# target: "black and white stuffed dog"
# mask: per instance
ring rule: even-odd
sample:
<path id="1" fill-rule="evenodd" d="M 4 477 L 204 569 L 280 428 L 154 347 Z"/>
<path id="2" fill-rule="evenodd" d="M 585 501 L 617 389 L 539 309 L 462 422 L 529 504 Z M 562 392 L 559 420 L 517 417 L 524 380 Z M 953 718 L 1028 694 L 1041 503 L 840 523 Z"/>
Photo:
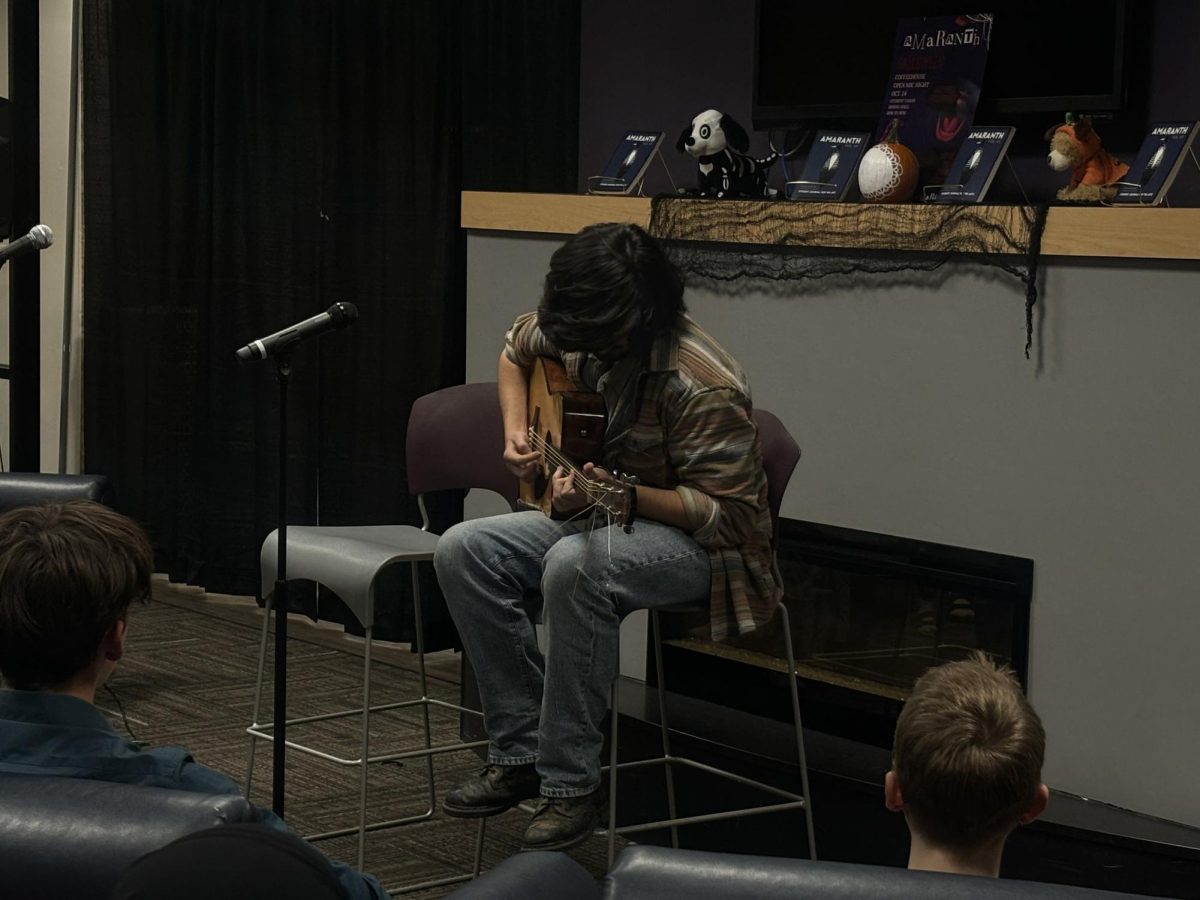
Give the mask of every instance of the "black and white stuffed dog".
<path id="1" fill-rule="evenodd" d="M 778 191 L 767 186 L 768 170 L 779 155 L 773 152 L 763 159 L 754 159 L 745 153 L 749 146 L 749 139 L 745 130 L 733 118 L 712 108 L 697 115 L 681 134 L 676 146 L 679 151 L 685 151 L 698 160 L 700 196 L 717 198 L 740 197 L 774 197 Z"/>

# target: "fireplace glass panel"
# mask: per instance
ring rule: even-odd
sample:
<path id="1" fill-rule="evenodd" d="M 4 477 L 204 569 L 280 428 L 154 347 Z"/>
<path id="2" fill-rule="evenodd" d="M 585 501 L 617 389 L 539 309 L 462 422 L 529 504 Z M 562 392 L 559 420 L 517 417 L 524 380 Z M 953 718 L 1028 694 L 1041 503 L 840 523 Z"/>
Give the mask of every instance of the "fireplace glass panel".
<path id="1" fill-rule="evenodd" d="M 798 675 L 805 681 L 897 701 L 904 700 L 917 678 L 933 665 L 964 658 L 976 648 L 1011 666 L 1026 685 L 1033 563 L 1030 559 L 789 519 L 781 519 L 778 556 L 791 622 Z M 672 641 L 672 645 L 780 671 L 786 670 L 778 616 L 769 626 L 747 636 L 716 644 L 694 638 Z"/>

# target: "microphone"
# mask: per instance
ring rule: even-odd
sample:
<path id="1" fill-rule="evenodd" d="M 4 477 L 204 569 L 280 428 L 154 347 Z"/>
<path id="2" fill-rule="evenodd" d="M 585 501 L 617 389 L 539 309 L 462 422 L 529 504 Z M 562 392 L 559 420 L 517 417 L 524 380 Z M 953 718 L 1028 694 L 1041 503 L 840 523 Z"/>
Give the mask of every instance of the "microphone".
<path id="1" fill-rule="evenodd" d="M 51 229 L 43 224 L 37 224 L 31 229 L 28 234 L 16 240 L 10 242 L 0 250 L 0 265 L 9 259 L 34 250 L 41 250 L 47 248 L 53 243 L 54 235 Z"/>
<path id="2" fill-rule="evenodd" d="M 346 302 L 337 302 L 324 312 L 270 335 L 250 343 L 236 351 L 237 359 L 242 363 L 274 356 L 303 340 L 321 335 L 328 331 L 347 327 L 358 319 L 358 312 L 354 304 Z"/>

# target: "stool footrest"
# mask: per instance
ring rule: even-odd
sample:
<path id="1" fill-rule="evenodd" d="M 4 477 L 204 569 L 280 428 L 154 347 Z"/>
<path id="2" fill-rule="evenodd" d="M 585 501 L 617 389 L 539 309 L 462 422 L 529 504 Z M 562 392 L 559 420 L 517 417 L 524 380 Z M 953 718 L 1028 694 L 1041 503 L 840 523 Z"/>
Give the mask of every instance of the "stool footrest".
<path id="1" fill-rule="evenodd" d="M 670 756 L 622 762 L 617 765 L 618 770 L 641 768 L 657 765 L 676 765 L 690 767 L 718 777 L 722 777 L 782 798 L 784 802 L 764 804 L 698 815 L 671 818 L 645 823 L 638 823 L 615 827 L 615 833 L 620 835 L 668 828 L 691 824 L 715 822 L 735 818 L 801 809 L 805 807 L 804 796 L 723 769 L 683 757 Z M 528 803 L 521 803 L 517 808 L 529 813 L 534 812 L 534 807 Z M 609 833 L 609 828 L 597 828 L 595 834 L 603 836 Z M 604 765 L 601 772 L 608 772 L 612 766 Z"/>
<path id="2" fill-rule="evenodd" d="M 368 757 L 365 763 L 370 764 L 420 757 L 428 757 L 461 750 L 467 750 L 487 746 L 489 741 L 485 739 L 469 742 L 455 742 L 448 744 L 380 754 L 375 754 Z M 284 741 L 286 748 L 338 764 L 348 766 L 358 766 L 364 764 L 361 757 L 352 759 L 325 752 L 289 739 Z M 257 739 L 271 741 L 274 735 L 268 730 L 269 725 L 257 727 L 251 726 L 246 729 L 246 733 Z"/>
<path id="3" fill-rule="evenodd" d="M 371 706 L 368 710 L 370 714 L 421 705 L 483 717 L 483 712 L 449 702 L 433 698 L 422 697 L 415 699 Z M 287 719 L 286 725 L 303 724 L 345 717 L 363 715 L 363 708 L 357 708 L 307 716 Z M 266 730 L 274 728 L 272 720 L 264 723 L 252 723 L 251 728 Z"/>
<path id="4" fill-rule="evenodd" d="M 425 812 L 394 819 L 367 823 L 362 830 L 368 832 L 379 831 L 415 822 L 429 820 L 434 814 L 434 808 L 428 808 Z M 360 829 L 357 825 L 312 834 L 304 835 L 304 839 L 311 842 L 321 841 L 358 833 Z"/>
<path id="5" fill-rule="evenodd" d="M 618 763 L 618 770 L 646 767 L 656 765 L 677 765 L 689 767 L 716 776 L 728 779 L 792 801 L 802 802 L 804 798 L 802 794 L 798 794 L 727 770 L 684 757 L 672 756 L 660 757 Z M 601 771 L 608 771 L 610 766 L 604 765 Z"/>
<path id="6" fill-rule="evenodd" d="M 617 826 L 615 830 L 617 835 L 629 834 L 699 823 L 708 823 L 743 817 L 801 809 L 805 806 L 803 800 L 743 808 L 715 813 L 665 819 L 654 822 Z M 597 835 L 608 835 L 608 828 L 597 829 Z"/>
<path id="7" fill-rule="evenodd" d="M 467 882 L 472 880 L 478 876 L 477 872 L 463 874 L 428 880 L 409 885 L 388 886 L 384 889 L 391 895 L 399 895 Z"/>

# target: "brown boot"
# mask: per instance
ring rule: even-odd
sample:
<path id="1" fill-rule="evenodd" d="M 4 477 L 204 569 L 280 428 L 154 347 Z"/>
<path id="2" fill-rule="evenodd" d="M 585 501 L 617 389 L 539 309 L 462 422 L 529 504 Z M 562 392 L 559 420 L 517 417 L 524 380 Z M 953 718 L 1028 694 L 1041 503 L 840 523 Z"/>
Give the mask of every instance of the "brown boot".
<path id="1" fill-rule="evenodd" d="M 533 763 L 515 766 L 487 765 L 481 771 L 479 776 L 465 782 L 445 795 L 442 806 L 446 814 L 453 817 L 476 818 L 499 814 L 523 801 L 539 796 L 540 780 Z"/>
<path id="2" fill-rule="evenodd" d="M 586 795 L 568 798 L 541 798 L 524 835 L 522 850 L 564 850 L 582 843 L 593 833 L 599 821 L 602 807 L 606 799 L 604 791 L 596 790 Z"/>

